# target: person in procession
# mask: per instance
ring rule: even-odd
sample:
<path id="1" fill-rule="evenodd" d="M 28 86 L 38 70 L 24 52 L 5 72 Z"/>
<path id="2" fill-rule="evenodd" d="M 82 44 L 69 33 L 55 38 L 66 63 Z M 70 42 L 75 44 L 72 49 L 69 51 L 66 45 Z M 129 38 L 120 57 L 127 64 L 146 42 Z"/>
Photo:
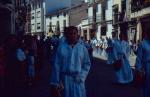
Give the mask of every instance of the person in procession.
<path id="1" fill-rule="evenodd" d="M 107 45 L 108 45 L 106 49 L 107 55 L 107 64 L 112 64 L 113 60 L 113 52 L 112 54 L 113 50 L 113 46 L 112 39 L 107 39 L 108 43 L 107 41 Z"/>
<path id="2" fill-rule="evenodd" d="M 113 41 L 113 58 L 114 56 L 113 61 L 114 63 L 119 60 L 120 60 L 120 62 L 116 64 L 119 65 L 120 63 L 119 70 L 117 66 L 117 69 L 115 69 L 116 81 L 118 84 L 128 84 L 132 82 L 133 80 L 133 76 L 129 61 L 129 56 L 130 52 L 129 45 L 127 41 L 127 34 L 125 32 L 121 32 L 123 33 L 120 33 L 119 38 L 120 36 L 120 40 L 117 40 Z"/>
<path id="3" fill-rule="evenodd" d="M 145 33 L 146 33 L 144 38 L 143 40 L 139 45 L 137 51 L 137 55 L 135 67 L 136 71 L 138 71 L 138 76 L 140 73 L 140 76 L 137 77 L 140 77 L 141 75 L 142 73 L 142 79 L 140 80 L 143 80 L 142 87 L 143 92 L 143 96 L 141 97 L 150 97 L 150 35 L 149 30 L 150 32 L 150 27 L 146 27 L 145 30 L 146 28 Z"/>
<path id="4" fill-rule="evenodd" d="M 72 26 L 65 28 L 64 34 L 65 38 L 65 41 L 59 45 L 59 46 L 56 52 L 55 64 L 52 67 L 51 79 L 50 83 L 52 88 L 52 97 L 86 97 L 85 82 L 85 81 L 90 69 L 90 65 L 91 65 L 89 56 L 88 52 L 86 48 L 83 44 L 80 43 L 78 36 L 78 31 L 76 27 Z M 63 85 L 63 88 L 61 92 L 59 90 Z"/>

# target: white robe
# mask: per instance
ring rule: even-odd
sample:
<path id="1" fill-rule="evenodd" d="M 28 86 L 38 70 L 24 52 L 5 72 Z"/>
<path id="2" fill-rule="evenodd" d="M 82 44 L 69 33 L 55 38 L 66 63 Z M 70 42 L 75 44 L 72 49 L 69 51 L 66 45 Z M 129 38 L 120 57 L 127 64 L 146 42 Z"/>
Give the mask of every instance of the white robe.
<path id="1" fill-rule="evenodd" d="M 51 84 L 59 86 L 60 84 L 60 82 L 62 82 L 64 86 L 64 89 L 62 93 L 62 97 L 86 97 L 85 87 L 84 84 L 87 76 L 90 69 L 90 64 L 91 66 L 90 60 L 87 49 L 86 48 L 84 45 L 78 42 L 79 43 L 75 44 L 73 48 L 66 43 L 68 42 L 64 42 L 58 47 L 56 55 L 55 63 L 53 67 L 52 67 Z"/>
<path id="2" fill-rule="evenodd" d="M 148 40 L 144 39 L 140 44 L 137 50 L 137 55 L 135 67 L 138 71 L 141 71 L 143 67 L 144 68 L 146 75 L 146 79 L 145 84 L 143 88 L 144 92 L 143 90 L 144 94 L 144 97 L 150 97 L 150 40 Z"/>
<path id="3" fill-rule="evenodd" d="M 128 43 L 127 42 L 123 40 L 123 41 L 118 40 L 114 40 L 113 46 L 114 44 L 113 49 L 114 58 L 113 59 L 115 60 L 121 58 L 122 62 L 122 66 L 120 70 L 116 71 L 116 81 L 119 83 L 124 84 L 129 83 L 133 81 L 133 76 L 132 71 L 130 67 L 129 60 L 128 60 L 130 52 Z"/>

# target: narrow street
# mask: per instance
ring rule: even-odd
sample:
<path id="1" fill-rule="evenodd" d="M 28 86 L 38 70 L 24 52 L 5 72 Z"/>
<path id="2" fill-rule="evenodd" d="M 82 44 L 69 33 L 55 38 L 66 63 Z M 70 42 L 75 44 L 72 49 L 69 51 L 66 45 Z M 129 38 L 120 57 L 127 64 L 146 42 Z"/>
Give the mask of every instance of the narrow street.
<path id="1" fill-rule="evenodd" d="M 118 85 L 114 83 L 113 84 L 114 75 L 113 68 L 110 66 L 105 63 L 107 62 L 98 59 L 94 59 L 94 63 L 91 68 L 91 70 L 88 77 L 86 87 L 87 85 L 87 97 L 141 97 L 140 94 L 140 90 L 133 87 L 134 86 L 128 85 Z"/>
<path id="2" fill-rule="evenodd" d="M 113 68 L 111 66 L 107 65 L 106 66 L 106 62 L 102 60 L 94 58 L 94 61 L 91 67 L 91 69 L 87 79 L 86 82 L 87 97 L 141 97 L 140 94 L 140 90 L 130 85 L 118 85 L 114 83 L 113 84 L 114 75 Z M 49 87 L 48 83 L 49 77 L 48 79 L 49 73 L 48 65 L 43 65 L 42 71 L 41 72 L 42 80 L 34 85 L 28 93 L 29 93 L 29 97 L 50 97 L 49 94 Z"/>

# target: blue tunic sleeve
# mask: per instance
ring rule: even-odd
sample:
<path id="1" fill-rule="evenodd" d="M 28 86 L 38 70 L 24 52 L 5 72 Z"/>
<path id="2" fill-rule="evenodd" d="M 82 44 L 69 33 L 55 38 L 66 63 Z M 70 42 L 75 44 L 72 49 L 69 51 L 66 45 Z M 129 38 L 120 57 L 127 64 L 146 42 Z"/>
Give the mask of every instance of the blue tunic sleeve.
<path id="1" fill-rule="evenodd" d="M 88 52 L 86 48 L 84 48 L 84 54 L 83 63 L 81 69 L 81 74 L 80 74 L 82 82 L 85 82 L 87 76 L 90 69 L 91 64 Z"/>
<path id="2" fill-rule="evenodd" d="M 60 47 L 59 47 L 56 52 L 55 60 L 54 64 L 52 64 L 51 72 L 52 70 L 51 75 L 51 77 L 50 84 L 53 85 L 59 86 L 60 82 L 60 67 L 61 63 L 60 52 Z"/>
<path id="3" fill-rule="evenodd" d="M 140 45 L 137 50 L 137 55 L 136 62 L 135 66 L 136 70 L 141 71 L 142 67 L 143 62 L 142 64 L 142 58 L 143 54 L 142 45 Z"/>

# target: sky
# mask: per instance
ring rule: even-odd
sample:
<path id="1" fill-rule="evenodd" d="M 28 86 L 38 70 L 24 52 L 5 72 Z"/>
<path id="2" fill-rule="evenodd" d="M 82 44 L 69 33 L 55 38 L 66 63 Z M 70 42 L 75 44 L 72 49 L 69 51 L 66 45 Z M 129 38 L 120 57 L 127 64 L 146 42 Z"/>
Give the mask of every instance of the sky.
<path id="1" fill-rule="evenodd" d="M 46 12 L 46 14 L 56 11 L 57 9 L 66 8 L 64 7 L 69 7 L 71 4 L 71 0 L 45 0 Z"/>

